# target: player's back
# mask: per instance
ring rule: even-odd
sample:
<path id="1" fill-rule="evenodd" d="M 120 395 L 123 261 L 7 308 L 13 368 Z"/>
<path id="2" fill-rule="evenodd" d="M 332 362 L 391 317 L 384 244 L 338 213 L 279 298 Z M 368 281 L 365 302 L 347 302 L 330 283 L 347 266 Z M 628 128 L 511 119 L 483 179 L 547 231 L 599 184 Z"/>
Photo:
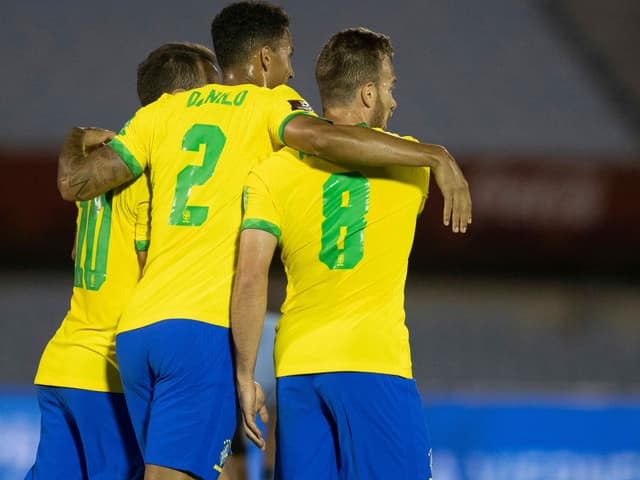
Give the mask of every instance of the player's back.
<path id="1" fill-rule="evenodd" d="M 146 250 L 148 242 L 148 225 L 149 193 L 146 176 L 142 176 L 133 182 L 90 200 L 77 203 L 78 211 L 77 217 L 74 286 L 69 309 L 61 325 L 46 347 L 41 359 L 35 380 L 36 384 L 110 392 L 122 392 L 115 353 L 115 334 L 120 316 L 140 276 L 139 265 L 136 250 Z"/>
<path id="2" fill-rule="evenodd" d="M 335 371 L 367 371 L 411 377 L 411 368 L 408 335 L 404 321 L 404 286 L 416 220 L 427 193 L 429 173 L 427 169 L 395 167 L 350 171 L 316 158 L 309 158 L 287 147 L 256 168 L 248 180 L 248 208 L 242 228 L 250 228 L 253 221 L 271 221 L 280 232 L 283 262 L 287 271 L 288 285 L 276 342 L 276 376 Z"/>
<path id="3" fill-rule="evenodd" d="M 241 214 L 242 188 L 249 170 L 282 145 L 280 138 L 281 130 L 292 115 L 306 112 L 297 110 L 299 96 L 290 88 L 282 86 L 272 90 L 251 85 L 228 86 L 208 85 L 198 89 L 173 95 L 165 95 L 155 103 L 139 111 L 134 118 L 116 138 L 120 153 L 133 157 L 134 169 L 149 167 L 152 191 L 151 222 L 151 243 L 144 278 L 137 287 L 132 300 L 123 317 L 119 331 L 129 330 L 170 318 L 187 318 L 228 327 L 229 304 Z"/>

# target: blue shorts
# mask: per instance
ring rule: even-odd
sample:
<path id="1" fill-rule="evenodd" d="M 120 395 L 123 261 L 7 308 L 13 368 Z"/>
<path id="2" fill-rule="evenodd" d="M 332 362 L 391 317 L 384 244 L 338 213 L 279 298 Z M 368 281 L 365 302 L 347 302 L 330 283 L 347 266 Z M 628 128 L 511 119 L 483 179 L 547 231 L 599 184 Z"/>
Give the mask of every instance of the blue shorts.
<path id="1" fill-rule="evenodd" d="M 236 402 L 229 329 L 193 320 L 173 319 L 163 321 L 138 329 L 121 333 L 116 337 L 116 348 L 123 386 L 132 422 L 145 463 L 188 472 L 202 479 L 216 479 L 230 453 L 231 440 L 236 426 Z"/>
<path id="2" fill-rule="evenodd" d="M 93 479 L 98 480 L 123 480 L 142 479 L 144 474 L 144 466 L 129 418 L 123 394 L 91 391 L 87 390 L 58 387 L 37 386 L 39 406 L 41 411 L 41 429 L 40 440 L 34 465 L 26 476 L 26 480 L 38 479 L 57 480 Z"/>
<path id="3" fill-rule="evenodd" d="M 427 480 L 431 478 L 431 447 L 420 397 L 414 381 L 391 375 L 353 372 L 329 373 L 280 377 L 277 381 L 277 423 L 276 480 L 291 480 L 318 478 L 347 480 L 362 479 Z"/>

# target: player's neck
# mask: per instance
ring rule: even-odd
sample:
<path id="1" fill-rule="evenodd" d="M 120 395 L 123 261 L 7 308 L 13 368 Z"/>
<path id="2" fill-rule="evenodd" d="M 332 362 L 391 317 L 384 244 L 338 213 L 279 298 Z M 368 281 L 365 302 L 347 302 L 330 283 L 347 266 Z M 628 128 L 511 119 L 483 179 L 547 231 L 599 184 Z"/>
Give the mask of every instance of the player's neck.
<path id="1" fill-rule="evenodd" d="M 233 85 L 250 84 L 261 86 L 266 86 L 266 79 L 262 72 L 256 72 L 252 64 L 243 66 L 234 67 L 224 70 L 223 75 L 223 84 L 233 86 Z"/>
<path id="2" fill-rule="evenodd" d="M 370 119 L 366 112 L 361 109 L 348 107 L 323 107 L 323 117 L 329 120 L 335 124 L 344 125 L 356 125 L 363 124 L 370 125 Z"/>

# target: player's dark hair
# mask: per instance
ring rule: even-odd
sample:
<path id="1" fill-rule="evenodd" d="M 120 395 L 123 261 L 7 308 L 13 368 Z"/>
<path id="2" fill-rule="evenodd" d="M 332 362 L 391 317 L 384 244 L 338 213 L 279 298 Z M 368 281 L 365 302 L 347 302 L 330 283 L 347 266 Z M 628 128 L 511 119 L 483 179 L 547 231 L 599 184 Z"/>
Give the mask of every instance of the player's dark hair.
<path id="1" fill-rule="evenodd" d="M 289 25 L 289 17 L 281 7 L 260 1 L 243 1 L 228 5 L 217 14 L 211 23 L 211 34 L 214 48 L 219 64 L 223 71 L 228 68 L 246 63 L 254 51 L 266 45 L 275 50 Z"/>
<path id="2" fill-rule="evenodd" d="M 315 73 L 323 106 L 340 106 L 351 103 L 358 88 L 368 82 L 377 82 L 384 57 L 392 58 L 393 50 L 389 37 L 361 27 L 342 30 L 333 36 L 323 48 L 317 61 Z"/>
<path id="3" fill-rule="evenodd" d="M 216 63 L 215 55 L 211 50 L 203 45 L 185 42 L 165 44 L 149 53 L 146 59 L 138 65 L 137 74 L 137 89 L 139 100 L 143 106 L 155 101 L 164 93 L 169 93 L 177 89 L 191 89 L 202 85 L 203 73 L 202 63 L 207 62 Z"/>

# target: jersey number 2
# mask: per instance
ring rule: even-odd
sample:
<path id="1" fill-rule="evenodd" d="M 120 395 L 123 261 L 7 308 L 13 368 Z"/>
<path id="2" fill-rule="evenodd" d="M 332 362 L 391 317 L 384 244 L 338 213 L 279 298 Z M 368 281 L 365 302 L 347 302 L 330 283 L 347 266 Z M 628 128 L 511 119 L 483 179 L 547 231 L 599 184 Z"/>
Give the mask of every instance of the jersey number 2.
<path id="1" fill-rule="evenodd" d="M 202 165 L 189 165 L 185 167 L 178 173 L 175 193 L 169 219 L 169 224 L 179 226 L 201 226 L 208 217 L 209 206 L 201 206 L 187 205 L 193 186 L 201 186 L 212 176 L 218 160 L 227 139 L 221 129 L 217 126 L 202 124 L 195 124 L 185 134 L 182 141 L 182 151 L 199 152 L 201 144 L 205 145 Z"/>
<path id="2" fill-rule="evenodd" d="M 363 259 L 364 231 L 367 223 L 364 217 L 369 207 L 369 180 L 356 172 L 343 173 L 332 174 L 323 185 L 323 215 L 325 219 L 322 224 L 321 252 L 319 256 L 320 260 L 332 270 L 341 269 L 352 269 Z"/>
<path id="3" fill-rule="evenodd" d="M 85 286 L 87 290 L 98 291 L 106 279 L 106 274 L 111 223 L 111 210 L 112 191 L 90 200 L 80 202 L 79 207 L 81 214 L 80 222 L 77 233 L 75 266 L 74 273 L 74 286 L 81 288 Z"/>

